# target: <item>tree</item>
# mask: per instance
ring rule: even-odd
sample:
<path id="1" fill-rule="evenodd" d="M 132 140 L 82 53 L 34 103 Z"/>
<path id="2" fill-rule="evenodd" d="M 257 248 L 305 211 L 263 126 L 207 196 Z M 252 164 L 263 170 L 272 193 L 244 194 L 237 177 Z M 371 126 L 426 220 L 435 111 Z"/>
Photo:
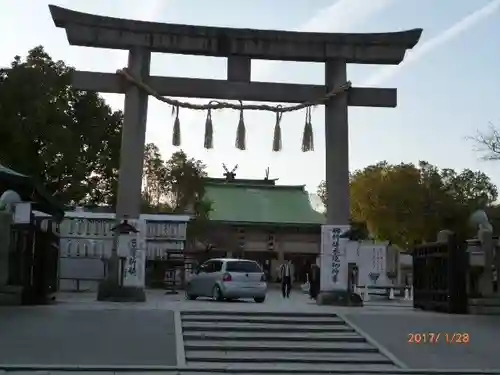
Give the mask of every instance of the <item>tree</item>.
<path id="1" fill-rule="evenodd" d="M 475 143 L 475 150 L 482 154 L 482 159 L 484 160 L 491 161 L 500 160 L 500 131 L 490 122 L 488 130 L 484 131 L 478 131 L 476 135 L 468 138 Z"/>
<path id="2" fill-rule="evenodd" d="M 487 208 L 497 199 L 497 189 L 483 172 L 476 172 L 466 169 L 459 173 L 449 169 L 440 170 L 426 162 L 420 162 L 417 166 L 410 164 L 389 165 L 386 161 L 354 172 L 350 177 L 351 214 L 353 221 L 366 223 L 369 232 L 377 239 L 390 241 L 405 248 L 416 242 L 433 241 L 438 231 L 442 229 L 450 229 L 464 236 L 468 234 L 468 217 L 474 210 Z M 318 195 L 326 199 L 324 183 L 318 189 Z"/>
<path id="3" fill-rule="evenodd" d="M 169 203 L 175 212 L 180 212 L 191 211 L 196 214 L 202 214 L 206 205 L 203 201 L 205 193 L 203 178 L 207 176 L 206 171 L 206 166 L 199 160 L 192 158 L 188 158 L 185 152 L 182 150 L 174 153 L 166 163 L 166 170 L 169 195 L 168 199 Z"/>
<path id="4" fill-rule="evenodd" d="M 170 212 L 172 211 L 166 200 L 168 195 L 169 181 L 167 168 L 158 148 L 154 143 L 148 143 L 145 147 L 143 171 L 143 203 L 142 212 Z"/>
<path id="5" fill-rule="evenodd" d="M 164 161 L 158 148 L 154 143 L 148 143 L 145 148 L 143 178 L 143 204 L 142 211 L 154 213 L 163 212 L 188 213 L 193 216 L 189 227 L 191 237 L 198 239 L 203 236 L 208 226 L 208 217 L 212 203 L 205 198 L 205 191 L 203 178 L 206 177 L 206 166 L 198 159 L 190 158 L 182 151 L 175 152 L 168 160 Z"/>
<path id="6" fill-rule="evenodd" d="M 24 61 L 17 55 L 9 68 L 0 70 L 0 162 L 10 168 L 33 177 L 45 185 L 48 190 L 54 193 L 57 199 L 66 204 L 115 204 L 123 116 L 121 112 L 114 112 L 97 93 L 75 90 L 70 83 L 72 68 L 67 66 L 61 61 L 54 61 L 40 46 L 30 50 Z"/>
<path id="7" fill-rule="evenodd" d="M 166 163 L 168 187 L 168 201 L 174 212 L 187 212 L 193 215 L 188 227 L 188 237 L 193 243 L 198 242 L 205 242 L 210 225 L 209 222 L 209 214 L 212 209 L 212 202 L 205 198 L 205 190 L 203 178 L 207 176 L 206 167 L 201 161 L 193 158 L 189 158 L 183 150 L 174 153 Z"/>

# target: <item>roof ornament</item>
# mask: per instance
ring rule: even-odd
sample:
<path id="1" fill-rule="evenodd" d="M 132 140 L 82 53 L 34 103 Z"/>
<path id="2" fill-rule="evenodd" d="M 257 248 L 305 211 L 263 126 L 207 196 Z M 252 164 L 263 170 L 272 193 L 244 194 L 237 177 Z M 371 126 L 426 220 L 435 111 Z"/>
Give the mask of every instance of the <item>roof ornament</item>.
<path id="1" fill-rule="evenodd" d="M 238 165 L 235 165 L 233 169 L 230 172 L 229 170 L 223 162 L 223 168 L 225 172 L 224 175 L 225 176 L 227 181 L 234 181 L 236 176 L 235 170 L 236 171 L 238 167 Z"/>

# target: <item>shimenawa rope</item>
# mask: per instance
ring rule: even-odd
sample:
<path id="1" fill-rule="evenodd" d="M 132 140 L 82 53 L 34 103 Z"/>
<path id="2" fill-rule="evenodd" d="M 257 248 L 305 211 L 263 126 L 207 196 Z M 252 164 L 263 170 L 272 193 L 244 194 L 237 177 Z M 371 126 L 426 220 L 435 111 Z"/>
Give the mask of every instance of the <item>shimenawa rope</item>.
<path id="1" fill-rule="evenodd" d="M 128 72 L 126 68 L 116 70 L 117 74 L 155 98 L 172 106 L 175 117 L 172 140 L 173 146 L 179 146 L 181 142 L 180 131 L 179 109 L 183 108 L 195 110 L 207 110 L 207 117 L 205 125 L 205 135 L 204 146 L 207 150 L 213 148 L 213 127 L 211 114 L 211 110 L 226 109 L 240 110 L 240 114 L 235 145 L 237 149 L 246 150 L 246 131 L 243 113 L 244 110 L 250 110 L 269 111 L 277 114 L 272 147 L 273 151 L 279 151 L 282 149 L 281 132 L 281 118 L 284 113 L 300 110 L 306 108 L 306 118 L 302 142 L 302 152 L 314 151 L 313 137 L 313 133 L 311 121 L 311 107 L 318 105 L 323 104 L 330 99 L 349 90 L 352 85 L 350 80 L 332 90 L 322 97 L 317 99 L 304 102 L 296 105 L 284 106 L 278 105 L 274 106 L 262 104 L 243 104 L 241 100 L 238 104 L 222 101 L 213 100 L 206 104 L 196 104 L 180 101 L 170 98 L 161 96 L 149 86 Z"/>

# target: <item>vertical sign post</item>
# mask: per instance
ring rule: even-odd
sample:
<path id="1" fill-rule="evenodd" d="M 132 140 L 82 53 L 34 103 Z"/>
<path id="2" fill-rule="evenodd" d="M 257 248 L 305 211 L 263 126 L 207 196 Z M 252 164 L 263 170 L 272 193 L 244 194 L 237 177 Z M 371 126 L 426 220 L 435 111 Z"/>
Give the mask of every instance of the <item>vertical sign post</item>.
<path id="1" fill-rule="evenodd" d="M 346 291 L 348 288 L 348 263 L 346 255 L 346 250 L 348 239 L 342 236 L 350 229 L 350 225 L 322 225 L 321 247 L 320 262 L 320 288 L 321 292 L 336 291 Z"/>

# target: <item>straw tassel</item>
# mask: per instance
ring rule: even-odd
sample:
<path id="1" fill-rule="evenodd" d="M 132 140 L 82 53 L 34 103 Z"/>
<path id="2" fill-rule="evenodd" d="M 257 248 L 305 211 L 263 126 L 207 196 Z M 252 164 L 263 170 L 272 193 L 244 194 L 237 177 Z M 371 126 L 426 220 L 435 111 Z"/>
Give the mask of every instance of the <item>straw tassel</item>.
<path id="1" fill-rule="evenodd" d="M 175 112 L 176 117 L 174 122 L 172 140 L 172 145 L 175 146 L 180 146 L 181 142 L 180 119 L 179 121 L 179 107 L 177 106 L 173 108 L 173 112 Z"/>
<path id="2" fill-rule="evenodd" d="M 207 116 L 205 124 L 204 149 L 212 149 L 213 147 L 213 127 L 211 115 L 211 109 L 208 109 Z"/>
<path id="3" fill-rule="evenodd" d="M 235 144 L 235 147 L 240 150 L 245 150 L 246 148 L 246 131 L 244 122 L 243 111 L 243 104 L 240 100 L 240 105 L 241 105 L 239 122 L 237 128 L 237 132 Z"/>
<path id="4" fill-rule="evenodd" d="M 277 106 L 278 111 L 276 113 L 276 121 L 274 130 L 273 145 L 272 149 L 274 152 L 278 152 L 282 150 L 282 145 L 281 126 L 280 126 L 282 115 L 283 113 L 278 109 L 282 107 L 280 106 L 281 105 Z"/>
<path id="5" fill-rule="evenodd" d="M 303 133 L 302 146 L 302 151 L 305 152 L 314 151 L 313 132 L 311 120 L 311 108 L 307 106 L 306 113 L 305 124 Z"/>

